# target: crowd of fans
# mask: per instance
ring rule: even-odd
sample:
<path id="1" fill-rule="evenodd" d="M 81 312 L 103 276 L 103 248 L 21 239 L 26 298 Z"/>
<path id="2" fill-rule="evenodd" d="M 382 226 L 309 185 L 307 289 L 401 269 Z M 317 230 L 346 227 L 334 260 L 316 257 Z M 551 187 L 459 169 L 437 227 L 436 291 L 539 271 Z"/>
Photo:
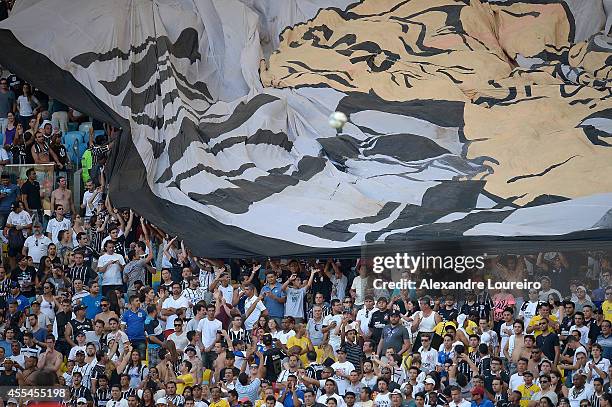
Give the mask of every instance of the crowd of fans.
<path id="1" fill-rule="evenodd" d="M 177 407 L 491 407 L 610 407 L 612 297 L 610 252 L 546 252 L 529 255 L 507 255 L 487 258 L 486 269 L 465 272 L 465 278 L 505 281 L 541 281 L 542 289 L 459 292 L 375 289 L 369 262 L 331 259 L 300 259 L 233 260 L 196 257 L 178 237 L 171 237 L 129 209 L 114 208 L 107 194 L 102 168 L 116 132 L 102 125 L 109 135 L 96 141 L 91 130 L 89 148 L 95 160 L 81 200 L 75 202 L 63 172 L 71 166 L 60 143 L 69 123 L 81 120 L 81 113 L 45 96 L 14 77 L 0 79 L 0 120 L 4 148 L 0 150 L 1 161 L 32 165 L 21 187 L 5 174 L 1 176 L 0 211 L 6 250 L 0 271 L 0 387 L 52 386 L 67 389 L 61 403 L 73 407 L 111 407 L 167 405 Z M 44 216 L 35 164 L 54 163 L 58 174 L 57 185 L 51 196 L 51 217 Z M 445 278 L 431 270 L 419 270 L 416 274 L 404 273 L 406 279 Z M 4 406 L 24 402 L 3 396 Z"/>

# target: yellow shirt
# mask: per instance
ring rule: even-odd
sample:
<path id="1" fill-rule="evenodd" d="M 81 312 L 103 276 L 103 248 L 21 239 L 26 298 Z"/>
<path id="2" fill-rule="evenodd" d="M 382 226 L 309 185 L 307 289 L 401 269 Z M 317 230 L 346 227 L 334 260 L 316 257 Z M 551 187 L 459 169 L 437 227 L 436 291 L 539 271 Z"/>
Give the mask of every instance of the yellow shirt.
<path id="1" fill-rule="evenodd" d="M 209 369 L 205 369 L 203 372 L 202 377 L 202 384 L 205 385 L 209 385 L 211 381 L 212 373 L 213 372 Z"/>
<path id="2" fill-rule="evenodd" d="M 211 402 L 209 406 L 210 407 L 230 407 L 229 402 L 225 399 L 221 398 L 218 402 Z"/>
<path id="3" fill-rule="evenodd" d="M 288 339 L 287 344 L 287 349 L 291 349 L 294 346 L 299 346 L 303 350 L 309 349 L 310 339 L 305 336 L 299 339 L 295 336 L 293 336 Z M 309 366 L 309 362 L 307 358 L 305 353 L 300 355 L 300 358 L 305 368 Z"/>
<path id="4" fill-rule="evenodd" d="M 531 327 L 536 325 L 543 318 L 538 314 L 533 317 L 530 321 L 529 326 Z M 539 329 L 535 329 L 531 334 L 537 337 L 539 335 L 543 333 L 543 331 Z M 548 318 L 549 321 L 552 321 L 557 322 L 557 318 L 553 315 L 550 315 Z M 549 322 L 549 326 L 548 330 L 551 334 L 555 332 L 553 328 L 551 327 Z"/>
<path id="5" fill-rule="evenodd" d="M 604 320 L 607 320 L 612 321 L 612 301 L 606 300 L 601 305 L 604 316 Z"/>
<path id="6" fill-rule="evenodd" d="M 447 322 L 441 321 L 443 322 L 439 322 L 434 328 L 434 331 L 437 335 L 442 336 L 445 334 L 445 329 L 447 326 L 451 326 L 455 328 L 456 329 L 457 327 L 455 322 L 451 321 L 445 321 Z"/>
<path id="7" fill-rule="evenodd" d="M 182 395 L 185 387 L 188 386 L 193 386 L 195 381 L 193 377 L 190 373 L 186 374 L 177 376 L 177 378 L 185 382 L 183 383 L 176 383 L 177 390 L 176 391 L 177 394 Z"/>
<path id="8" fill-rule="evenodd" d="M 527 387 L 525 383 L 522 383 L 517 389 L 522 395 L 522 397 L 520 401 L 520 406 L 523 407 L 527 407 L 529 403 L 532 399 L 533 395 L 541 390 L 539 386 L 538 386 L 534 383 L 529 387 Z"/>

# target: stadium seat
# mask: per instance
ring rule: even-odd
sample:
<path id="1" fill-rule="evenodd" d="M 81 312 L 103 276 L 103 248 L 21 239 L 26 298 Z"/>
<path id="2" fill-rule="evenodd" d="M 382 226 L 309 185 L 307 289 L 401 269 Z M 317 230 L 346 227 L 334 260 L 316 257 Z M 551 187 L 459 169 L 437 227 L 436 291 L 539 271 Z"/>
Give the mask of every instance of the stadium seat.
<path id="1" fill-rule="evenodd" d="M 94 140 L 99 136 L 105 136 L 105 134 L 106 134 L 104 130 L 94 130 Z M 88 134 L 86 134 L 87 140 L 84 140 L 88 142 Z"/>
<path id="2" fill-rule="evenodd" d="M 82 123 L 81 123 L 78 129 L 80 131 L 86 133 L 84 134 L 88 134 L 90 126 L 91 128 L 92 126 L 92 122 L 84 122 Z"/>
<path id="3" fill-rule="evenodd" d="M 76 164 L 80 163 L 80 159 L 87 147 L 87 144 L 84 140 L 85 134 L 79 130 L 74 132 L 68 132 L 63 138 L 63 143 L 67 150 L 68 155 L 73 163 Z"/>

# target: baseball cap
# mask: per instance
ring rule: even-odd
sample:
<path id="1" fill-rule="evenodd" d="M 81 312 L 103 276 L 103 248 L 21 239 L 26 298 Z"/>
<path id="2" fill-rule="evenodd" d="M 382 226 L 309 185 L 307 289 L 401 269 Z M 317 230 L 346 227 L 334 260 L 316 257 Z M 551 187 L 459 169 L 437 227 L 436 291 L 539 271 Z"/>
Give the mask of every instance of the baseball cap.
<path id="1" fill-rule="evenodd" d="M 401 317 L 401 313 L 399 311 L 395 310 L 391 312 L 390 315 L 391 316 L 396 316 Z"/>
<path id="2" fill-rule="evenodd" d="M 434 379 L 430 377 L 427 377 L 424 382 L 424 383 L 428 384 L 432 384 L 435 385 L 436 383 Z"/>
<path id="3" fill-rule="evenodd" d="M 481 396 L 484 396 L 484 389 L 480 387 L 475 387 L 471 390 L 471 394 L 473 395 L 478 394 Z"/>
<path id="4" fill-rule="evenodd" d="M 396 388 L 397 389 L 395 389 L 390 393 L 394 394 L 397 394 L 402 395 L 402 394 L 401 390 L 400 390 Z"/>
<path id="5" fill-rule="evenodd" d="M 74 311 L 84 310 L 87 309 L 87 306 L 82 304 L 80 304 L 74 308 Z"/>
<path id="6" fill-rule="evenodd" d="M 87 402 L 87 400 L 85 398 L 81 397 L 77 399 L 76 403 L 79 404 L 81 403 L 86 404 Z"/>
<path id="7" fill-rule="evenodd" d="M 157 405 L 161 404 L 163 405 L 167 405 L 167 401 L 165 397 L 162 397 L 158 399 L 155 403 Z"/>
<path id="8" fill-rule="evenodd" d="M 17 399 L 13 398 L 9 398 L 7 401 L 7 404 L 13 404 L 17 405 L 18 403 Z"/>

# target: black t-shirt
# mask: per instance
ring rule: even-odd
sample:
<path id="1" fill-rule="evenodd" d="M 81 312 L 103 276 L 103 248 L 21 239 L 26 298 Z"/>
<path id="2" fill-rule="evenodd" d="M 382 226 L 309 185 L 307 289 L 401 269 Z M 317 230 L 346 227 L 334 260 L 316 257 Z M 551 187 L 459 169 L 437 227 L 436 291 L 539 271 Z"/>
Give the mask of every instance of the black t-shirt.
<path id="1" fill-rule="evenodd" d="M 565 316 L 561 322 L 560 327 L 560 331 L 562 335 L 569 335 L 571 326 L 574 325 L 574 315 L 570 315 L 572 316 Z"/>
<path id="2" fill-rule="evenodd" d="M 0 386 L 17 386 L 18 382 L 16 378 L 16 372 L 13 371 L 12 373 L 8 375 L 3 371 L 0 375 Z"/>
<path id="3" fill-rule="evenodd" d="M 331 302 L 332 282 L 323 272 L 319 272 L 314 275 L 312 286 L 312 291 L 314 294 L 318 293 L 322 294 L 326 302 Z"/>
<path id="4" fill-rule="evenodd" d="M 18 267 L 12 270 L 11 275 L 11 279 L 16 282 L 20 284 L 21 291 L 24 296 L 29 297 L 34 297 L 35 293 L 35 288 L 34 284 L 36 277 L 37 272 L 35 268 L 30 266 L 26 266 L 24 270 Z"/>
<path id="5" fill-rule="evenodd" d="M 282 360 L 286 357 L 285 353 L 280 350 L 281 349 L 274 348 L 267 350 L 263 353 L 264 358 L 264 362 L 266 369 L 266 379 L 272 382 L 276 380 L 283 369 L 282 366 Z"/>
<path id="6" fill-rule="evenodd" d="M 559 346 L 560 344 L 559 338 L 557 334 L 553 333 L 549 333 L 548 335 L 541 334 L 536 337 L 536 344 L 538 348 L 542 350 L 543 353 L 549 360 L 554 361 L 555 357 L 555 349 L 554 351 L 555 346 Z"/>
<path id="7" fill-rule="evenodd" d="M 26 194 L 29 209 L 33 209 L 34 210 L 38 209 L 42 209 L 42 204 L 40 196 L 40 185 L 37 180 L 32 183 L 28 180 L 23 184 L 21 188 L 22 194 Z"/>
<path id="8" fill-rule="evenodd" d="M 378 309 L 373 312 L 369 325 L 372 333 L 371 337 L 372 345 L 377 346 L 382 334 L 382 329 L 388 324 L 389 318 L 389 314 L 388 310 L 382 311 Z"/>
<path id="9" fill-rule="evenodd" d="M 72 326 L 72 339 L 76 341 L 76 336 L 78 332 L 82 332 L 93 331 L 93 326 L 91 320 L 85 318 L 84 321 L 79 321 L 75 319 L 71 319 L 70 323 Z"/>
<path id="10" fill-rule="evenodd" d="M 444 322 L 451 321 L 456 321 L 459 314 L 459 311 L 455 308 L 454 307 L 450 310 L 449 310 L 444 307 L 442 307 L 438 312 Z"/>
<path id="11" fill-rule="evenodd" d="M 507 372 L 503 371 L 499 373 L 498 374 L 498 375 L 493 374 L 489 366 L 489 368 L 483 371 L 482 374 L 484 378 L 485 387 L 489 393 L 493 394 L 494 392 L 492 386 L 493 379 L 498 378 L 500 378 L 504 383 L 508 384 L 509 382 L 509 376 Z"/>
<path id="12" fill-rule="evenodd" d="M 85 264 L 89 267 L 91 267 L 93 258 L 98 258 L 101 256 L 90 246 L 79 246 L 74 249 L 74 253 L 82 253 L 84 258 L 84 264 Z"/>
<path id="13" fill-rule="evenodd" d="M 57 328 L 58 336 L 58 341 L 60 340 L 64 341 L 64 333 L 66 325 L 69 323 L 72 317 L 72 313 L 71 311 L 67 313 L 63 311 L 59 311 L 61 312 L 56 313 Z"/>

